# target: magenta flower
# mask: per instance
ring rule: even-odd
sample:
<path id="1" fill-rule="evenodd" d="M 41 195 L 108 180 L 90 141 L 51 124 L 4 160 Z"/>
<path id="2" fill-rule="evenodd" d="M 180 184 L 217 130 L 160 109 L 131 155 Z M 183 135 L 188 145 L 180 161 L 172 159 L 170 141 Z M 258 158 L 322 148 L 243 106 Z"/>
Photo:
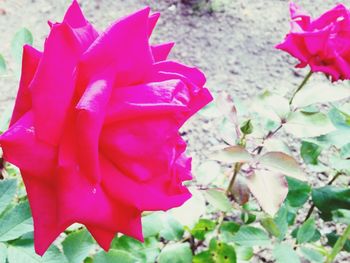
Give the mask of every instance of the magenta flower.
<path id="1" fill-rule="evenodd" d="M 311 71 L 316 72 L 322 72 L 332 77 L 332 81 L 350 79 L 350 12 L 344 5 L 339 4 L 334 8 L 326 12 L 316 19 L 312 19 L 307 13 L 303 11 L 294 3 L 290 3 L 291 23 L 291 30 L 283 42 L 275 47 L 287 52 L 301 61 L 296 67 L 302 68 L 308 65 L 311 67 Z"/>
<path id="2" fill-rule="evenodd" d="M 44 52 L 40 52 L 29 46 L 24 46 L 22 75 L 15 107 L 9 129 L 0 136 L 0 143 L 4 153 L 4 159 L 19 167 L 26 187 L 34 221 L 35 252 L 42 255 L 59 234 L 73 223 L 77 222 L 85 225 L 100 245 L 107 250 L 117 231 L 142 241 L 141 212 L 147 210 L 166 210 L 180 205 L 191 197 L 183 182 L 191 179 L 191 159 L 184 155 L 186 144 L 179 135 L 178 130 L 188 118 L 212 100 L 209 90 L 203 88 L 206 78 L 197 68 L 192 68 L 166 59 L 174 43 L 169 43 L 153 46 L 149 45 L 149 38 L 158 18 L 158 13 L 150 15 L 150 8 L 143 9 L 114 23 L 100 35 L 84 17 L 77 2 L 73 1 L 61 23 L 50 24 L 52 30 L 45 42 Z"/>

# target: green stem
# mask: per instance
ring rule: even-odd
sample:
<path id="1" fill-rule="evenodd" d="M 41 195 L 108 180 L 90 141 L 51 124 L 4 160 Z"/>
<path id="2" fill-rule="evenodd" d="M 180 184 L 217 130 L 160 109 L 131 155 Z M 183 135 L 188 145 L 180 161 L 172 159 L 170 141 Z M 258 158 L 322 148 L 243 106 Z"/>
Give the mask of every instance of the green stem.
<path id="1" fill-rule="evenodd" d="M 350 237 L 350 225 L 348 225 L 343 234 L 338 239 L 333 247 L 333 248 L 331 252 L 328 256 L 325 262 L 325 263 L 329 263 L 333 262 L 333 261 L 339 252 L 341 251 L 349 237 Z"/>
<path id="2" fill-rule="evenodd" d="M 310 78 L 313 72 L 311 70 L 305 77 L 301 84 L 298 87 L 293 94 L 289 102 L 290 106 L 291 105 L 294 99 L 294 98 L 299 91 L 303 88 Z"/>

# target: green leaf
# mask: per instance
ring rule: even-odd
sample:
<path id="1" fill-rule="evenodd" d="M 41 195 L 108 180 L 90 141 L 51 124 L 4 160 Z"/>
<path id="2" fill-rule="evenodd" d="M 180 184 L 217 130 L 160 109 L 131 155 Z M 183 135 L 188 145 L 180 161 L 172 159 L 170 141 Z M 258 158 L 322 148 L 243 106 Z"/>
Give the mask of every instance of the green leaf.
<path id="1" fill-rule="evenodd" d="M 282 205 L 275 217 L 274 220 L 280 232 L 280 234 L 278 238 L 278 240 L 282 241 L 288 231 L 288 222 L 287 218 L 288 214 L 288 210 L 286 206 L 287 205 Z"/>
<path id="2" fill-rule="evenodd" d="M 216 223 L 210 220 L 206 219 L 200 219 L 193 229 L 190 231 L 193 236 L 197 239 L 200 240 L 204 240 L 206 234 L 214 230 L 216 226 Z"/>
<path id="3" fill-rule="evenodd" d="M 270 240 L 268 234 L 264 231 L 262 229 L 250 226 L 242 226 L 239 230 L 234 237 L 234 242 L 240 245 L 245 246 L 265 246 L 270 244 Z"/>
<path id="4" fill-rule="evenodd" d="M 6 263 L 7 255 L 7 248 L 5 244 L 1 243 L 0 244 L 0 263 Z"/>
<path id="5" fill-rule="evenodd" d="M 228 244 L 218 241 L 214 238 L 210 240 L 209 249 L 212 255 L 213 260 L 217 263 L 234 263 L 237 261 L 236 252 L 234 247 Z"/>
<path id="6" fill-rule="evenodd" d="M 51 246 L 44 255 L 43 258 L 37 255 L 34 250 L 33 243 L 33 239 L 28 239 L 24 240 L 19 240 L 10 244 L 8 248 L 8 262 L 11 263 L 69 263 L 65 257 L 56 246 Z"/>
<path id="7" fill-rule="evenodd" d="M 254 255 L 254 252 L 252 247 L 240 246 L 235 246 L 236 253 L 237 255 L 237 259 L 240 260 L 247 261 L 251 259 Z"/>
<path id="8" fill-rule="evenodd" d="M 301 156 L 306 164 L 310 164 L 314 165 L 318 164 L 318 158 L 322 150 L 322 148 L 318 145 L 314 143 L 305 141 L 302 141 L 301 150 Z"/>
<path id="9" fill-rule="evenodd" d="M 291 113 L 288 117 L 287 121 L 284 125 L 284 127 L 287 132 L 293 135 L 298 138 L 302 138 L 315 137 L 322 135 L 327 134 L 335 130 L 335 128 L 332 123 L 325 114 L 321 113 L 306 113 L 299 111 Z"/>
<path id="10" fill-rule="evenodd" d="M 264 211 L 273 216 L 276 213 L 286 197 L 288 192 L 288 186 L 284 175 L 264 170 L 255 170 L 255 172 L 247 178 L 247 185 L 251 192 L 253 194 Z"/>
<path id="11" fill-rule="evenodd" d="M 211 183 L 217 178 L 221 176 L 222 176 L 221 166 L 216 162 L 214 161 L 208 161 L 201 164 L 197 167 L 196 168 L 194 172 L 194 176 L 196 180 L 199 184 L 207 186 Z"/>
<path id="12" fill-rule="evenodd" d="M 226 243 L 233 241 L 234 234 L 239 230 L 240 226 L 240 225 L 236 223 L 231 221 L 229 222 L 226 221 L 222 223 L 219 230 L 220 232 L 220 239 L 224 242 L 228 242 Z"/>
<path id="13" fill-rule="evenodd" d="M 275 259 L 276 259 L 276 263 L 300 263 L 300 260 L 298 255 L 289 244 L 285 243 L 281 244 L 276 244 L 274 247 L 272 252 Z"/>
<path id="14" fill-rule="evenodd" d="M 162 217 L 162 213 L 160 212 L 154 212 L 150 214 L 142 217 L 142 226 L 143 234 L 145 238 L 158 235 L 161 230 L 162 230 L 163 226 Z"/>
<path id="15" fill-rule="evenodd" d="M 302 224 L 297 233 L 297 242 L 300 244 L 308 242 L 312 239 L 315 233 L 316 229 L 315 221 L 314 218 L 310 218 Z"/>
<path id="16" fill-rule="evenodd" d="M 279 230 L 278 226 L 274 220 L 270 217 L 264 217 L 266 218 L 262 218 L 260 222 L 261 224 L 267 232 L 276 237 L 279 237 L 281 235 L 281 231 Z"/>
<path id="17" fill-rule="evenodd" d="M 311 186 L 304 182 L 291 177 L 286 177 L 288 184 L 288 190 L 289 188 L 288 194 L 286 200 L 290 206 L 295 207 L 300 207 L 305 204 L 309 197 L 311 190 Z"/>
<path id="18" fill-rule="evenodd" d="M 0 216 L 13 199 L 15 195 L 16 191 L 17 184 L 17 180 L 15 179 L 9 179 L 5 180 L 1 180 L 0 183 Z"/>
<path id="19" fill-rule="evenodd" d="M 332 211 L 339 209 L 345 209 L 350 210 L 350 189 L 332 186 L 326 186 L 320 188 L 312 189 L 312 198 L 313 202 L 317 208 L 321 211 L 321 217 L 327 221 L 332 220 Z"/>
<path id="20" fill-rule="evenodd" d="M 69 234 L 67 237 L 62 243 L 64 253 L 70 263 L 81 263 L 89 254 L 94 244 L 94 242 L 91 236 L 87 230 L 83 229 Z"/>
<path id="21" fill-rule="evenodd" d="M 244 147 L 237 145 L 236 146 L 232 146 L 213 152 L 210 156 L 211 159 L 222 162 L 231 164 L 236 163 L 243 163 L 252 161 L 252 157 L 247 151 Z"/>
<path id="22" fill-rule="evenodd" d="M 0 219 L 0 241 L 4 241 L 13 240 L 28 232 L 32 231 L 33 229 L 31 214 L 30 209 L 28 202 L 24 202 L 19 204 L 11 209 L 5 212 Z"/>
<path id="23" fill-rule="evenodd" d="M 150 237 L 145 239 L 143 243 L 133 238 L 123 235 L 124 236 L 114 238 L 112 242 L 111 248 L 117 250 L 126 251 L 130 253 L 136 258 L 138 258 L 139 262 L 144 262 L 151 263 L 155 262 L 156 257 L 159 255 L 160 250 L 158 247 L 158 240 L 154 237 Z"/>
<path id="24" fill-rule="evenodd" d="M 272 171 L 278 172 L 288 176 L 290 176 L 300 180 L 305 180 L 304 174 L 299 165 L 297 161 L 292 157 L 291 156 L 281 152 L 269 152 L 265 154 L 259 159 L 259 163 L 264 167 Z"/>
<path id="25" fill-rule="evenodd" d="M 28 29 L 24 28 L 23 28 L 18 31 L 17 32 L 12 40 L 11 45 L 11 49 L 13 57 L 14 55 L 15 61 L 19 64 L 21 64 L 22 60 L 23 46 L 26 44 L 32 45 L 33 41 L 33 37 L 31 33 Z"/>
<path id="26" fill-rule="evenodd" d="M 293 105 L 299 108 L 307 106 L 312 104 L 319 103 L 323 103 L 336 101 L 344 99 L 350 97 L 350 89 L 348 85 L 345 85 L 346 83 L 330 84 L 328 81 L 323 83 L 318 83 L 315 85 L 308 85 L 299 91 L 296 95 L 293 101 Z"/>
<path id="27" fill-rule="evenodd" d="M 311 262 L 317 263 L 325 261 L 324 260 L 324 258 L 322 254 L 316 250 L 311 248 L 302 247 L 301 246 L 300 251 L 305 259 L 309 260 Z"/>
<path id="28" fill-rule="evenodd" d="M 226 212 L 232 210 L 232 206 L 226 195 L 222 192 L 217 190 L 211 189 L 204 191 L 207 201 L 211 204 L 211 205 L 221 211 Z"/>
<path id="29" fill-rule="evenodd" d="M 138 262 L 139 259 L 133 255 L 129 252 L 121 250 L 112 249 L 107 253 L 103 251 L 102 251 L 96 254 L 93 261 L 95 263 L 117 263 L 115 262 L 122 263 L 133 263 Z"/>
<path id="30" fill-rule="evenodd" d="M 197 254 L 193 257 L 193 259 L 192 263 L 216 263 L 213 258 L 212 253 L 208 250 L 201 252 Z"/>
<path id="31" fill-rule="evenodd" d="M 3 56 L 0 54 L 0 73 L 4 73 L 6 70 L 6 63 Z"/>
<path id="32" fill-rule="evenodd" d="M 158 263 L 187 263 L 192 262 L 192 253 L 190 247 L 188 243 L 174 243 L 176 244 L 167 245 L 161 252 L 158 258 Z"/>
<path id="33" fill-rule="evenodd" d="M 164 238 L 166 240 L 180 240 L 183 236 L 184 232 L 184 228 L 183 227 L 172 215 L 168 213 L 169 214 L 165 214 L 163 218 L 163 227 L 160 232 L 160 236 Z"/>
<path id="34" fill-rule="evenodd" d="M 241 126 L 240 129 L 243 134 L 248 135 L 252 133 L 253 131 L 253 126 L 251 122 L 251 120 L 249 120 L 245 121 Z"/>
<path id="35" fill-rule="evenodd" d="M 336 222 L 344 223 L 345 224 L 349 225 L 350 223 L 350 211 L 348 210 L 342 209 L 338 209 L 333 211 L 332 212 L 332 219 Z"/>
<path id="36" fill-rule="evenodd" d="M 337 235 L 335 231 L 327 234 L 326 235 L 326 236 L 328 240 L 328 246 L 329 244 L 332 248 L 334 246 L 337 241 L 339 237 L 339 235 Z M 347 240 L 344 245 L 342 250 L 345 251 L 350 252 L 350 240 Z"/>

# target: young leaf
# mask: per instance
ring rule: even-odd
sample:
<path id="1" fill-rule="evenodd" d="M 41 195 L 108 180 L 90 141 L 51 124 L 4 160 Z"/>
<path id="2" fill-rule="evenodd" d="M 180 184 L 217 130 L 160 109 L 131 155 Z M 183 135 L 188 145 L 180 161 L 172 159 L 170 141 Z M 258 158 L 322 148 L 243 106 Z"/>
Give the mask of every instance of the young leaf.
<path id="1" fill-rule="evenodd" d="M 241 126 L 240 129 L 243 134 L 248 135 L 252 133 L 253 131 L 253 126 L 251 122 L 251 120 L 249 120 L 245 121 Z"/>
<path id="2" fill-rule="evenodd" d="M 222 162 L 231 164 L 233 163 L 237 163 L 250 162 L 252 159 L 252 157 L 247 151 L 244 147 L 237 145 L 236 146 L 232 146 L 213 152 L 210 156 L 211 159 Z"/>
<path id="3" fill-rule="evenodd" d="M 234 237 L 234 242 L 242 246 L 265 246 L 269 244 L 270 244 L 270 240 L 268 234 L 264 231 L 262 229 L 250 226 L 242 226 L 239 230 Z"/>
<path id="4" fill-rule="evenodd" d="M 300 263 L 300 260 L 298 255 L 289 244 L 284 243 L 282 244 L 276 244 L 272 251 L 273 255 L 276 260 L 276 263 Z"/>
<path id="5" fill-rule="evenodd" d="M 264 144 L 267 151 L 270 152 L 280 152 L 284 153 L 288 155 L 291 155 L 292 153 L 287 144 L 281 140 L 276 138 L 271 137 L 266 140 L 265 140 Z"/>
<path id="6" fill-rule="evenodd" d="M 301 207 L 309 198 L 311 190 L 311 186 L 304 182 L 294 178 L 290 177 L 286 177 L 288 184 L 288 190 L 289 188 L 288 194 L 286 199 L 289 205 L 293 207 Z"/>
<path id="7" fill-rule="evenodd" d="M 2 213 L 10 203 L 14 197 L 14 196 L 16 192 L 17 180 L 15 179 L 9 179 L 5 180 L 1 180 L 0 183 L 0 216 Z"/>
<path id="8" fill-rule="evenodd" d="M 284 125 L 285 130 L 289 133 L 293 135 L 298 138 L 302 138 L 315 137 L 329 133 L 335 130 L 335 128 L 332 123 L 326 115 L 322 113 L 307 113 L 298 111 L 292 113 L 288 116 L 287 121 Z"/>
<path id="9" fill-rule="evenodd" d="M 20 64 L 22 59 L 23 46 L 26 44 L 32 45 L 33 41 L 33 37 L 31 33 L 28 29 L 24 28 L 23 28 L 16 32 L 16 33 L 13 39 L 12 38 L 11 47 L 12 55 L 13 55 L 17 63 Z"/>
<path id="10" fill-rule="evenodd" d="M 309 218 L 307 221 L 302 224 L 297 233 L 297 242 L 300 244 L 308 242 L 312 239 L 315 233 L 316 229 L 315 221 L 313 218 Z"/>
<path id="11" fill-rule="evenodd" d="M 320 154 L 322 150 L 322 148 L 318 145 L 314 143 L 305 141 L 302 141 L 301 150 L 301 156 L 306 164 L 318 165 L 318 157 Z"/>
<path id="12" fill-rule="evenodd" d="M 86 257 L 88 256 L 94 244 L 94 242 L 91 236 L 87 230 L 83 229 L 69 234 L 67 237 L 62 243 L 64 253 L 70 263 L 79 263 L 83 262 Z"/>
<path id="13" fill-rule="evenodd" d="M 158 263 L 185 263 L 192 262 L 192 253 L 188 243 L 174 243 L 176 244 L 167 245 L 161 252 L 158 258 Z M 120 261 L 116 261 L 114 262 L 118 262 Z"/>
<path id="14" fill-rule="evenodd" d="M 0 219 L 0 241 L 4 241 L 13 240 L 28 232 L 33 231 L 32 219 L 30 209 L 28 202 L 23 202 L 14 207 L 10 210 L 5 212 Z"/>
<path id="15" fill-rule="evenodd" d="M 283 174 L 289 176 L 296 178 L 300 180 L 305 180 L 304 174 L 303 173 L 297 161 L 292 157 L 284 153 L 280 152 L 269 152 L 265 154 L 259 159 L 259 163 L 264 167 L 267 168 L 272 171 L 278 172 Z"/>
<path id="16" fill-rule="evenodd" d="M 280 174 L 264 170 L 255 170 L 255 173 L 251 175 L 247 178 L 247 184 L 251 192 L 255 197 L 258 201 L 264 211 L 273 216 L 276 213 L 286 197 L 288 192 L 288 187 L 287 182 L 284 176 Z"/>
<path id="17" fill-rule="evenodd" d="M 266 117 L 273 121 L 280 122 L 280 121 L 285 119 L 289 113 L 290 112 L 290 108 L 289 103 L 287 99 L 281 96 L 265 91 L 262 95 L 261 94 L 255 102 L 254 101 L 252 106 L 255 110 L 257 112 L 264 117 Z"/>
<path id="18" fill-rule="evenodd" d="M 241 176 L 237 176 L 237 177 L 231 189 L 230 190 L 234 199 L 238 204 L 242 205 L 248 202 L 250 197 L 248 185 L 247 187 L 247 181 L 245 177 Z"/>
<path id="19" fill-rule="evenodd" d="M 317 85 L 308 85 L 299 91 L 294 98 L 292 105 L 298 108 L 305 107 L 312 104 L 319 103 L 323 103 L 336 101 L 344 99 L 350 97 L 350 88 L 346 85 L 342 83 L 337 85 L 331 84 L 329 82 L 317 83 Z"/>
<path id="20" fill-rule="evenodd" d="M 221 211 L 226 212 L 232 210 L 232 206 L 230 202 L 224 192 L 212 189 L 210 189 L 205 191 L 205 196 L 208 202 L 214 207 Z"/>

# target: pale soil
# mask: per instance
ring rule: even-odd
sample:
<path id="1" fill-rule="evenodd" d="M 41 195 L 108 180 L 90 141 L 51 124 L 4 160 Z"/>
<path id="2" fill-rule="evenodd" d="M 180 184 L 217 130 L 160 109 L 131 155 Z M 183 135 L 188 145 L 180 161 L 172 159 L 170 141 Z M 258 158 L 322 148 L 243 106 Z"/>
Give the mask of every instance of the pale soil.
<path id="1" fill-rule="evenodd" d="M 160 0 L 156 1 L 138 0 L 81 0 L 80 2 L 87 18 L 100 30 L 116 19 L 146 5 L 150 5 L 153 11 L 160 11 L 162 15 L 154 34 L 152 41 L 155 43 L 175 40 L 176 44 L 171 57 L 184 63 L 200 67 L 206 74 L 208 81 L 207 86 L 214 92 L 223 90 L 244 101 L 259 93 L 264 89 L 271 89 L 281 94 L 290 93 L 301 80 L 307 70 L 294 70 L 295 60 L 275 49 L 274 45 L 282 40 L 289 27 L 288 1 L 284 0 L 226 0 L 227 4 L 217 12 L 209 13 L 206 9 L 194 12 L 189 8 L 180 3 L 180 0 Z M 16 66 L 10 54 L 10 43 L 15 32 L 22 27 L 27 27 L 33 34 L 35 47 L 42 49 L 43 41 L 49 31 L 46 20 L 60 21 L 70 0 L 0 0 L 0 52 L 5 58 L 8 63 L 9 71 L 4 75 L 0 76 L 0 115 L 5 108 L 12 107 L 17 89 L 18 77 L 15 71 Z M 194 156 L 195 163 L 205 158 L 204 154 L 210 146 L 221 143 L 216 124 L 212 120 L 197 116 L 184 129 L 185 137 L 189 144 L 189 153 Z M 325 0 L 299 0 L 298 3 L 313 14 L 319 14 L 334 5 L 337 1 Z M 344 257 L 337 262 L 349 262 Z M 194 2 L 199 0 L 190 0 Z"/>

